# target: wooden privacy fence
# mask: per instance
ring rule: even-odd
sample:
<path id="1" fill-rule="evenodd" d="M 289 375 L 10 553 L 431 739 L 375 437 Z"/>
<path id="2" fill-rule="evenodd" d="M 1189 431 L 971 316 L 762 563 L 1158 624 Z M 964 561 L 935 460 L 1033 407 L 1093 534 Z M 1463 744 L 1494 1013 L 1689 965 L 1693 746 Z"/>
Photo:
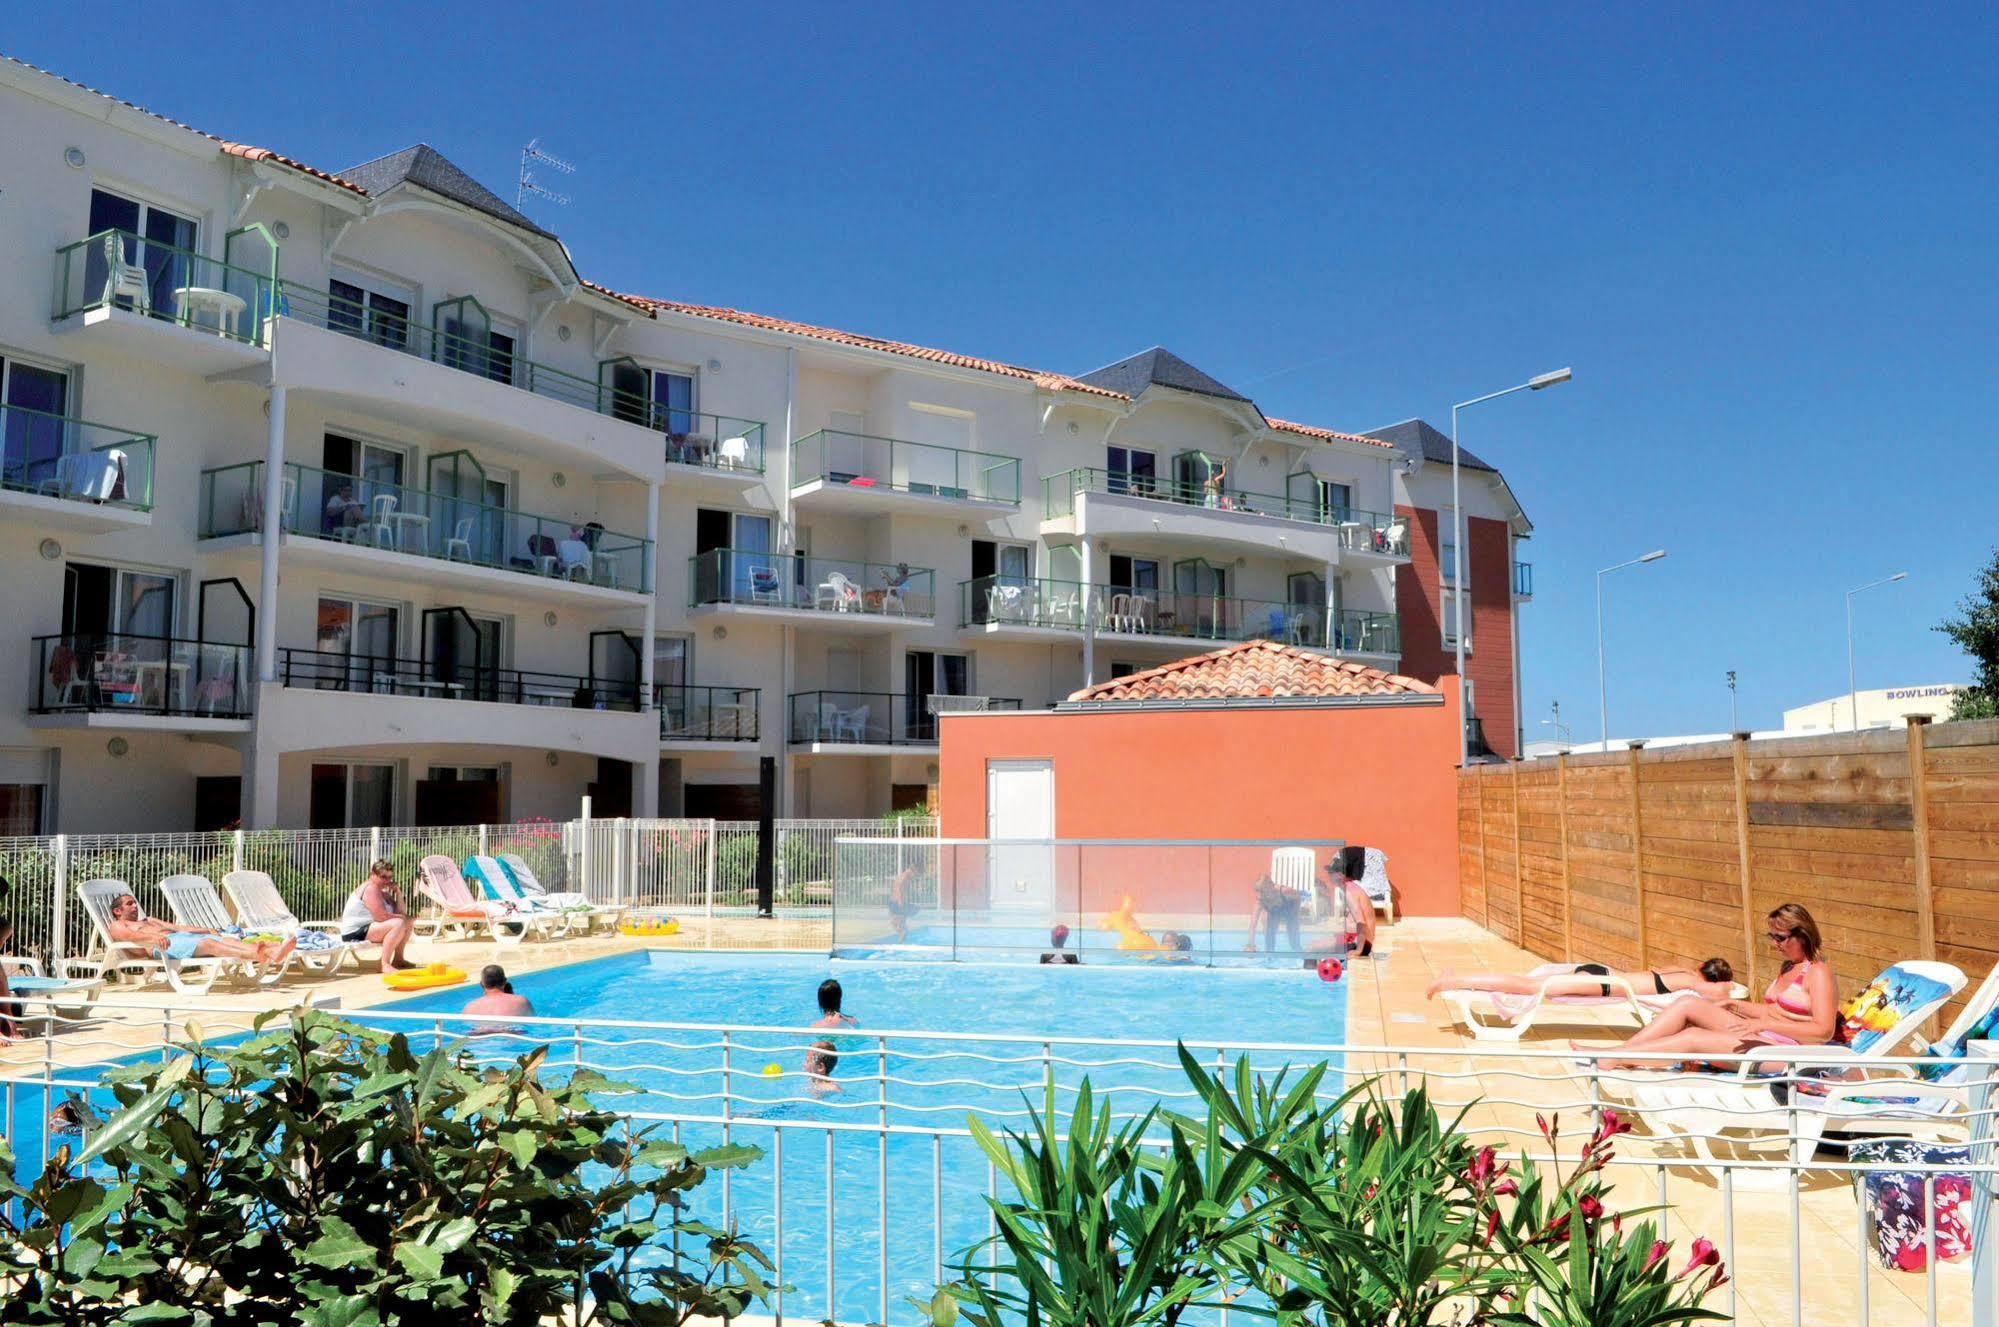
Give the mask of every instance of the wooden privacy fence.
<path id="1" fill-rule="evenodd" d="M 1765 914 L 1783 902 L 1803 903 L 1820 924 L 1845 994 L 1898 958 L 1935 958 L 1956 964 L 1975 986 L 1999 958 L 1999 720 L 1941 724 L 1912 720 L 1905 729 L 1643 749 L 1469 767 L 1458 774 L 1462 914 L 1538 956 L 1637 969 L 1726 957 L 1754 990 L 1773 977 L 1777 960 L 1765 936 Z"/>

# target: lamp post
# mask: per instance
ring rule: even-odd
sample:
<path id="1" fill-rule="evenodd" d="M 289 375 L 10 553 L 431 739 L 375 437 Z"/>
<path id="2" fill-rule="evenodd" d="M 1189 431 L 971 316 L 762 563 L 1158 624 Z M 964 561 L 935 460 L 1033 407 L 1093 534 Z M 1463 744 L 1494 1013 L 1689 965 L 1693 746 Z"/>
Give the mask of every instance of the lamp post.
<path id="1" fill-rule="evenodd" d="M 1726 674 L 1726 684 L 1730 693 L 1731 717 L 1731 723 L 1730 730 L 1731 734 L 1740 731 L 1739 719 L 1737 712 L 1737 675 L 1735 670 L 1728 670 Z"/>
<path id="2" fill-rule="evenodd" d="M 1552 718 L 1540 720 L 1542 726 L 1552 726 L 1557 744 L 1565 744 L 1574 740 L 1569 726 L 1561 720 L 1559 700 L 1551 701 Z"/>
<path id="3" fill-rule="evenodd" d="M 1466 408 L 1525 390 L 1537 391 L 1569 381 L 1573 376 L 1571 368 L 1566 367 L 1538 375 L 1521 384 L 1455 404 L 1452 409 L 1452 425 L 1453 601 L 1454 611 L 1455 665 L 1460 706 L 1460 766 L 1467 764 L 1470 715 L 1466 712 L 1465 669 L 1465 566 L 1464 531 L 1460 495 L 1459 412 Z"/>
<path id="4" fill-rule="evenodd" d="M 1907 579 L 1908 572 L 1903 571 L 1846 591 L 1846 619 L 1849 666 L 1849 695 L 1851 730 L 1858 731 L 1856 668 L 1853 632 L 1853 597 L 1863 591 Z"/>
<path id="5" fill-rule="evenodd" d="M 1599 660 L 1599 684 L 1601 749 L 1608 751 L 1607 692 L 1605 678 L 1605 661 L 1603 627 L 1603 577 L 1612 572 L 1640 564 L 1654 562 L 1666 556 L 1666 549 L 1656 549 L 1639 557 L 1599 570 L 1596 575 L 1597 640 Z"/>

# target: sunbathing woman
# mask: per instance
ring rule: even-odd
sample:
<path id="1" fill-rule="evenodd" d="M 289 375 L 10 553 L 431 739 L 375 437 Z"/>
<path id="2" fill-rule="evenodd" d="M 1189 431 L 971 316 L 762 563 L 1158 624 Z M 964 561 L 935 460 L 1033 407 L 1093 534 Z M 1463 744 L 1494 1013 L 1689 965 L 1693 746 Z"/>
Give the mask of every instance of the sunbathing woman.
<path id="1" fill-rule="evenodd" d="M 1428 987 L 1428 997 L 1434 999 L 1445 990 L 1466 990 L 1518 995 L 1544 994 L 1553 997 L 1607 997 L 1627 990 L 1638 995 L 1666 995 L 1689 990 L 1711 1001 L 1727 1001 L 1733 996 L 1733 970 L 1727 960 L 1716 957 L 1704 960 L 1698 969 L 1670 967 L 1634 972 L 1614 972 L 1605 965 L 1593 963 L 1573 965 L 1569 976 L 1553 973 L 1540 976 L 1491 973 L 1457 974 L 1447 970 Z"/>
<path id="2" fill-rule="evenodd" d="M 1782 959 L 1782 967 L 1760 1001 L 1711 1002 L 1700 1000 L 1677 1000 L 1621 1046 L 1625 1051 L 1686 1052 L 1691 1058 L 1747 1051 L 1759 1046 L 1820 1045 L 1832 1041 L 1839 1028 L 1835 979 L 1830 965 L 1824 960 L 1820 933 L 1810 913 L 1800 905 L 1786 903 L 1768 914 L 1768 938 Z M 1602 1068 L 1669 1068 L 1666 1061 L 1603 1061 Z"/>

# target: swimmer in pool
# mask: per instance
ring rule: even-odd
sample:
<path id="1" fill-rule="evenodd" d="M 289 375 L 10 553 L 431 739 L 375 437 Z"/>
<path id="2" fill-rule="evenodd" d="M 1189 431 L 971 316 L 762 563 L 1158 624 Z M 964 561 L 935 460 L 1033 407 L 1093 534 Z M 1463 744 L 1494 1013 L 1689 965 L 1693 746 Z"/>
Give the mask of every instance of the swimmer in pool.
<path id="1" fill-rule="evenodd" d="M 1051 950 L 1042 953 L 1039 962 L 1044 965 L 1079 965 L 1079 956 L 1066 948 L 1071 929 L 1064 923 L 1057 923 L 1051 928 L 1050 939 Z"/>
<path id="2" fill-rule="evenodd" d="M 842 1011 L 843 991 L 839 981 L 829 978 L 821 983 L 817 992 L 817 1001 L 821 1016 L 808 1026 L 818 1028 L 841 1028 L 857 1026 L 857 1020 Z"/>
<path id="3" fill-rule="evenodd" d="M 822 1039 L 811 1044 L 806 1051 L 804 1066 L 808 1079 L 808 1092 L 815 1097 L 841 1092 L 840 1086 L 831 1079 L 839 1058 L 837 1050 L 832 1041 Z"/>

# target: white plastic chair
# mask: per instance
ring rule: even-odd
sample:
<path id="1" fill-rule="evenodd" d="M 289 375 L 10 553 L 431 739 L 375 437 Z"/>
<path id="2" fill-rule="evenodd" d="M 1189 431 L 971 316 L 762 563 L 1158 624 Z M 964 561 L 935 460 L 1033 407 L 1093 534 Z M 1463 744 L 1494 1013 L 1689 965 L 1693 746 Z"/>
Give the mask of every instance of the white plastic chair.
<path id="1" fill-rule="evenodd" d="M 749 468 L 749 445 L 746 437 L 737 436 L 723 439 L 716 454 L 718 468 L 734 469 Z"/>
<path id="2" fill-rule="evenodd" d="M 866 742 L 871 708 L 867 704 L 849 709 L 842 709 L 837 711 L 835 740 L 850 740 L 857 743 Z"/>
<path id="3" fill-rule="evenodd" d="M 565 539 L 557 542 L 557 555 L 560 564 L 559 573 L 562 579 L 576 580 L 580 571 L 582 581 L 590 581 L 592 571 L 592 554 L 587 544 L 580 539 Z"/>
<path id="4" fill-rule="evenodd" d="M 836 611 L 849 611 L 859 602 L 859 595 L 849 578 L 842 572 L 834 571 L 815 590 L 814 609 L 830 608 Z"/>
<path id="5" fill-rule="evenodd" d="M 151 313 L 150 294 L 150 280 L 146 269 L 141 265 L 129 262 L 124 258 L 121 235 L 114 233 L 106 235 L 104 245 L 107 273 L 103 299 L 106 304 L 120 297 L 131 297 L 137 311 L 143 314 Z"/>
<path id="6" fill-rule="evenodd" d="M 1398 555 L 1407 555 L 1407 522 L 1398 519 L 1387 526 L 1384 535 L 1384 545 L 1387 552 Z"/>
<path id="7" fill-rule="evenodd" d="M 397 507 L 397 498 L 391 494 L 378 494 L 371 500 L 372 517 L 369 523 L 370 539 L 377 548 L 395 548 L 394 514 Z"/>
<path id="8" fill-rule="evenodd" d="M 471 535 L 475 523 L 473 517 L 464 517 L 457 522 L 453 535 L 446 542 L 444 559 L 452 561 L 454 550 L 463 550 L 464 560 L 469 562 L 473 560 L 471 544 Z"/>
<path id="9" fill-rule="evenodd" d="M 110 933 L 110 906 L 117 897 L 132 892 L 128 884 L 122 880 L 103 878 L 78 883 L 77 895 L 91 926 L 93 939 L 83 957 L 63 962 L 63 976 L 74 979 L 81 972 L 87 975 L 109 978 L 124 974 L 146 975 L 157 972 L 180 995 L 204 996 L 233 961 L 215 958 L 168 959 L 143 944 L 114 940 Z"/>
<path id="10" fill-rule="evenodd" d="M 318 931 L 338 940 L 337 948 L 295 951 L 293 957 L 309 971 L 331 975 L 351 961 L 358 969 L 362 958 L 379 958 L 379 947 L 367 941 L 349 942 L 342 938 L 339 921 L 301 921 L 282 897 L 268 872 L 238 869 L 225 874 L 221 883 L 241 925 L 249 931 L 269 931 L 295 937 L 301 931 Z"/>
<path id="11" fill-rule="evenodd" d="M 1313 849 L 1298 847 L 1281 847 L 1273 850 L 1270 871 L 1272 880 L 1278 887 L 1296 893 L 1301 900 L 1300 916 L 1308 920 L 1318 920 L 1321 914 L 1321 894 L 1316 884 L 1316 864 Z"/>

